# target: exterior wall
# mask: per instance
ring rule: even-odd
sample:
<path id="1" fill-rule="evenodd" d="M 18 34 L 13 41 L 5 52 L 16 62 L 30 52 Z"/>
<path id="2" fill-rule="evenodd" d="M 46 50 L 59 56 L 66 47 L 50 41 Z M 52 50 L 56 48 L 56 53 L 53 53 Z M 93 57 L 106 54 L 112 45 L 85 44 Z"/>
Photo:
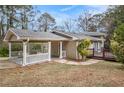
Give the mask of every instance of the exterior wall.
<path id="1" fill-rule="evenodd" d="M 59 57 L 59 42 L 52 42 L 51 45 L 51 56 L 54 57 Z"/>
<path id="2" fill-rule="evenodd" d="M 66 52 L 67 58 L 76 59 L 76 53 L 77 49 L 76 45 L 76 41 L 71 41 L 67 43 L 66 46 Z"/>
<path id="3" fill-rule="evenodd" d="M 101 52 L 102 46 L 102 42 L 98 41 L 99 42 L 93 42 L 93 48 L 96 50 L 94 51 Z"/>
<path id="4" fill-rule="evenodd" d="M 17 39 L 18 38 L 14 35 L 13 35 L 10 40 L 13 41 Z"/>
<path id="5" fill-rule="evenodd" d="M 89 49 L 93 49 L 94 47 L 94 43 L 93 41 L 89 47 Z"/>
<path id="6" fill-rule="evenodd" d="M 96 43 L 98 42 L 93 42 L 93 47 L 96 52 L 97 50 L 98 44 Z"/>
<path id="7" fill-rule="evenodd" d="M 62 42 L 62 56 L 63 58 L 67 58 L 67 51 L 66 50 L 68 42 L 67 41 L 63 41 L 65 42 Z"/>
<path id="8" fill-rule="evenodd" d="M 54 57 L 60 57 L 60 41 L 56 41 L 55 41 L 51 43 L 51 56 Z M 65 58 L 66 56 L 66 46 L 68 42 L 64 41 L 61 41 L 62 43 L 62 58 Z"/>
<path id="9" fill-rule="evenodd" d="M 8 32 L 8 35 L 6 36 L 6 40 L 12 41 L 16 41 L 17 40 L 17 36 L 12 33 L 13 32 Z"/>
<path id="10" fill-rule="evenodd" d="M 102 41 L 101 44 L 102 42 L 101 47 L 104 48 L 104 44 L 105 40 L 104 36 L 101 36 Z"/>

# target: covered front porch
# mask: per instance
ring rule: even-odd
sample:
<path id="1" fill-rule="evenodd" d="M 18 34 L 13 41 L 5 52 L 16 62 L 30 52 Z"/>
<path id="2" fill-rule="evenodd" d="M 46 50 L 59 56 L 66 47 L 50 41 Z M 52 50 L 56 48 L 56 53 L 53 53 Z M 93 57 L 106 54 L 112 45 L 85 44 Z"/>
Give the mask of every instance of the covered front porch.
<path id="1" fill-rule="evenodd" d="M 68 41 L 68 38 L 65 38 L 49 32 L 36 32 L 25 30 L 13 29 L 9 29 L 6 34 L 5 39 L 4 37 L 4 41 L 8 43 L 9 47 L 9 59 L 13 62 L 14 62 L 23 66 L 36 63 L 42 62 L 51 61 L 52 55 L 54 51 L 55 53 L 56 48 L 54 48 L 54 46 L 57 47 L 53 44 L 55 43 L 59 44 L 57 45 L 58 49 L 58 58 L 62 58 L 65 57 L 66 53 L 67 52 L 64 52 L 65 47 L 64 49 L 63 45 L 64 47 L 64 42 Z"/>
<path id="2" fill-rule="evenodd" d="M 10 42 L 8 43 L 9 47 L 9 57 L 11 61 L 21 65 L 23 66 L 36 63 L 42 62 L 51 61 L 51 58 L 56 57 L 61 59 L 66 57 L 66 52 L 64 43 L 65 44 L 67 42 L 63 41 L 40 41 L 36 42 L 35 40 L 35 42 L 29 41 L 23 41 L 21 42 Z"/>

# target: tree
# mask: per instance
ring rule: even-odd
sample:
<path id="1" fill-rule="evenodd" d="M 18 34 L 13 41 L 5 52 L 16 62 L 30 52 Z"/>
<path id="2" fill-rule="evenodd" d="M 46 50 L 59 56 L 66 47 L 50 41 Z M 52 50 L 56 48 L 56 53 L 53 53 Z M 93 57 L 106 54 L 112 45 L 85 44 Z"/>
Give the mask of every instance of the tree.
<path id="1" fill-rule="evenodd" d="M 1 44 L 4 37 L 5 33 L 10 27 L 14 27 L 14 23 L 18 22 L 16 15 L 17 7 L 18 6 L 12 5 L 14 6 L 10 5 L 3 5 L 5 6 L 1 5 L 0 8 L 0 39 L 1 43 L 0 41 Z"/>
<path id="2" fill-rule="evenodd" d="M 118 6 L 109 6 L 107 12 L 106 10 L 105 15 L 102 20 L 102 24 L 105 30 L 107 35 L 106 38 L 106 45 L 104 45 L 108 47 L 106 48 L 111 48 L 109 47 L 110 45 L 110 41 L 115 30 L 118 26 L 120 23 L 124 23 L 124 15 L 123 17 L 124 13 L 124 6 L 122 5 Z"/>
<path id="3" fill-rule="evenodd" d="M 80 16 L 79 14 L 78 21 L 78 27 L 82 29 L 83 31 L 88 32 L 89 30 L 90 20 L 92 16 L 92 14 L 88 11 L 84 11 Z"/>
<path id="4" fill-rule="evenodd" d="M 24 29 L 28 29 L 28 24 L 33 20 L 30 18 L 35 16 L 33 15 L 32 14 L 32 6 L 28 5 L 30 6 L 26 6 L 22 5 L 20 6 L 14 5 L 1 5 L 0 8 L 0 42 L 1 44 L 7 30 L 12 27 L 13 28 L 18 28 L 16 27 Z"/>
<path id="5" fill-rule="evenodd" d="M 124 65 L 124 23 L 122 23 L 122 24 L 118 26 L 115 30 L 111 40 L 111 46 L 113 53 L 116 57 L 117 61 L 119 61 L 123 63 Z"/>
<path id="6" fill-rule="evenodd" d="M 43 31 L 47 32 L 49 30 L 53 28 L 56 23 L 54 18 L 49 14 L 45 12 L 46 13 L 44 13 L 38 18 L 39 26 L 39 31 Z"/>
<path id="7" fill-rule="evenodd" d="M 82 60 L 85 61 L 86 60 L 86 56 L 89 54 L 88 49 L 91 43 L 92 42 L 88 39 L 84 39 L 84 41 L 83 39 L 79 45 L 78 44 L 77 50 L 82 57 Z"/>
<path id="8" fill-rule="evenodd" d="M 92 16 L 89 20 L 90 21 L 89 24 L 89 32 L 93 32 L 102 31 L 103 30 L 102 27 L 103 29 L 101 22 L 102 24 L 102 20 L 104 16 L 104 14 L 96 14 Z"/>
<path id="9" fill-rule="evenodd" d="M 30 22 L 32 22 L 35 15 L 33 9 L 34 8 L 30 5 L 23 5 L 19 6 L 19 8 L 20 12 L 19 10 L 19 16 L 21 17 L 19 17 L 21 28 L 24 29 L 28 29 L 28 26 Z"/>
<path id="10" fill-rule="evenodd" d="M 52 30 L 60 30 L 65 31 L 65 30 L 64 26 L 60 25 L 55 25 L 57 26 L 54 26 Z"/>
<path id="11" fill-rule="evenodd" d="M 38 19 L 37 14 L 38 16 L 41 12 L 37 9 L 37 6 L 33 6 L 33 10 L 31 10 L 32 12 L 31 13 L 31 17 L 29 17 L 30 23 L 29 21 L 30 29 L 33 31 L 37 31 L 37 27 L 38 29 L 37 25 L 38 21 L 37 23 L 37 17 Z"/>
<path id="12" fill-rule="evenodd" d="M 15 28 L 16 23 L 20 22 L 19 21 L 17 17 L 17 13 L 19 6 L 15 5 L 6 5 L 4 6 L 3 7 L 3 13 L 5 17 L 5 18 L 4 22 L 6 19 L 6 30 L 7 30 L 12 27 L 13 28 Z"/>
<path id="13" fill-rule="evenodd" d="M 4 15 L 3 11 L 4 7 L 2 6 L 0 6 L 0 45 L 2 42 L 2 40 L 4 36 L 4 21 L 3 18 L 4 20 Z"/>
<path id="14" fill-rule="evenodd" d="M 80 15 L 79 14 L 78 23 L 78 27 L 82 29 L 83 31 L 88 32 L 96 32 L 101 30 L 101 23 L 103 16 L 103 14 L 94 14 L 94 15 L 88 11 L 85 11 L 85 12 Z"/>
<path id="15" fill-rule="evenodd" d="M 68 20 L 64 21 L 63 27 L 65 31 L 72 32 L 74 32 L 76 23 L 77 22 L 73 19 L 66 19 Z"/>

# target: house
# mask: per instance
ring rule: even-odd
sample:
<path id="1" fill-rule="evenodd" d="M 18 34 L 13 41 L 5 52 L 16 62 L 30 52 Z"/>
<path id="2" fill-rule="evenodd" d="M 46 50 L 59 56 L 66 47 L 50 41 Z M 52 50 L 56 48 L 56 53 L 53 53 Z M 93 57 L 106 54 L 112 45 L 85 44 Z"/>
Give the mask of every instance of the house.
<path id="1" fill-rule="evenodd" d="M 91 46 L 88 48 L 94 48 L 96 52 L 100 52 L 103 47 L 104 47 L 104 40 L 105 34 L 97 32 L 74 33 L 68 32 L 58 31 L 54 30 L 49 32 L 37 32 L 25 30 L 13 29 L 13 28 L 8 30 L 5 36 L 4 41 L 8 43 L 9 47 L 9 56 L 11 60 L 15 61 L 15 62 L 24 66 L 30 64 L 47 61 L 51 61 L 51 58 L 56 57 L 61 58 L 59 59 L 64 58 L 79 59 L 81 58 L 78 52 L 77 51 L 77 47 L 80 41 L 84 39 L 89 38 L 92 42 Z M 21 47 L 19 49 L 13 50 L 13 44 L 17 44 Z"/>

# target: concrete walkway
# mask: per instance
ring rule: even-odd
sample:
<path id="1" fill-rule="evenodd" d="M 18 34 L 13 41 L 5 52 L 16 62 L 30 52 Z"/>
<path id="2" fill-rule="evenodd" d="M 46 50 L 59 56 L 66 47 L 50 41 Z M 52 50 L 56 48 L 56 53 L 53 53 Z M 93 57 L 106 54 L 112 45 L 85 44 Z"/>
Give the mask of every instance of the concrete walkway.
<path id="1" fill-rule="evenodd" d="M 62 59 L 53 59 L 54 62 L 62 63 L 66 64 L 77 65 L 89 65 L 97 63 L 101 61 L 102 60 L 90 59 L 84 62 L 80 62 L 72 60 Z"/>

